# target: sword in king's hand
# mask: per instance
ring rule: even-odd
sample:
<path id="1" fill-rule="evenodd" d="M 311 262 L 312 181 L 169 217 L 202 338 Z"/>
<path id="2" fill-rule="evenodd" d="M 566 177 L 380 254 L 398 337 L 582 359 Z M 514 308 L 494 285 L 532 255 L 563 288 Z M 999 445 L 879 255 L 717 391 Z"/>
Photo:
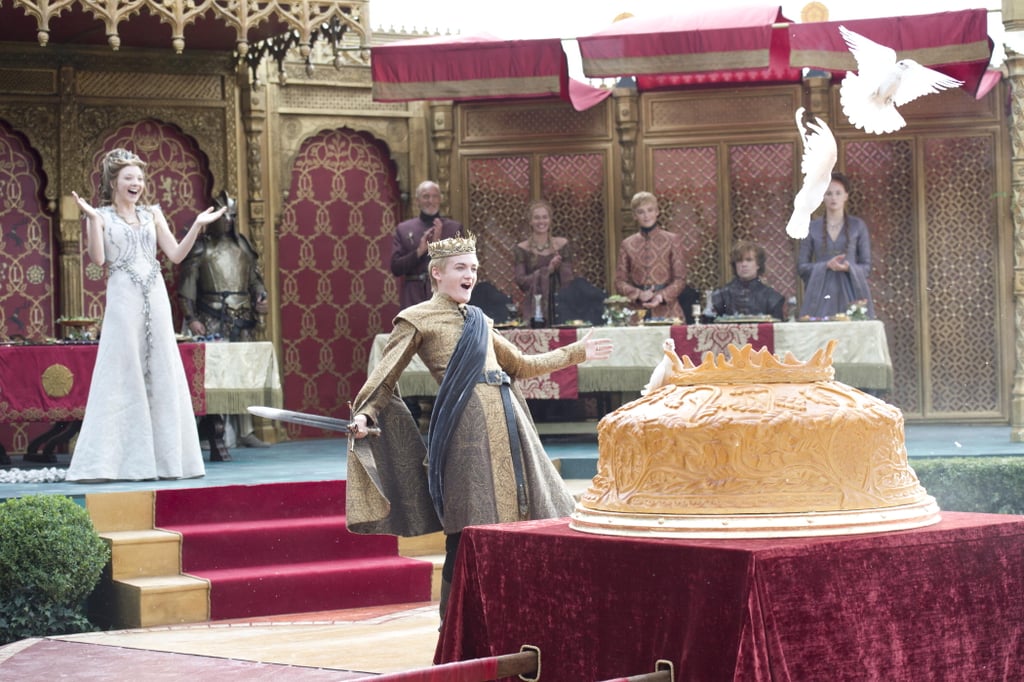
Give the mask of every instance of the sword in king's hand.
<path id="1" fill-rule="evenodd" d="M 264 406 L 250 406 L 246 409 L 253 415 L 273 420 L 313 427 L 343 433 L 354 437 L 354 422 L 320 415 L 299 412 Z M 374 436 L 380 436 L 380 429 L 376 427 L 367 427 L 367 435 Z"/>

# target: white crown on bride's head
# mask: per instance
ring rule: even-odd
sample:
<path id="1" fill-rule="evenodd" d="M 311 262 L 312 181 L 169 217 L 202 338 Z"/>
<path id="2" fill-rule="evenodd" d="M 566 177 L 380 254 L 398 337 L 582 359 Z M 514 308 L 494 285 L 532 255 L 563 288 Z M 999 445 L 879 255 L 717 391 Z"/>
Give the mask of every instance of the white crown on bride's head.
<path id="1" fill-rule="evenodd" d="M 466 237 L 454 237 L 441 240 L 428 244 L 428 252 L 431 259 L 436 259 L 459 255 L 472 254 L 476 254 L 476 240 L 474 235 L 469 235 Z"/>

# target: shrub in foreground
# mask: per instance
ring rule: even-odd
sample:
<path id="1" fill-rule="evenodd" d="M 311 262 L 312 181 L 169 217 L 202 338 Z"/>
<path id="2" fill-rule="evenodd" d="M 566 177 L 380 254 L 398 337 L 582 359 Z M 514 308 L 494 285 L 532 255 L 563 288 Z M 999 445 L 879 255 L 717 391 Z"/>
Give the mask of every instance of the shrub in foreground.
<path id="1" fill-rule="evenodd" d="M 96 532 L 86 511 L 69 498 L 53 495 L 34 495 L 10 500 L 0 504 L 0 644 L 30 637 L 73 633 L 95 629 L 85 616 L 85 601 L 96 585 L 109 559 L 109 549 Z"/>

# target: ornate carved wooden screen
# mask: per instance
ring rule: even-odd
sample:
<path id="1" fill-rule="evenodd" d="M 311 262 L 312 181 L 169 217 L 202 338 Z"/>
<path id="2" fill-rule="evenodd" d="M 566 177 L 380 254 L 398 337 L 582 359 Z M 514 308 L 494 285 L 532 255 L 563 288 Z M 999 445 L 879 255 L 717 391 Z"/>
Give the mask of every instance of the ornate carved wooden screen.
<path id="1" fill-rule="evenodd" d="M 999 204 L 1008 180 L 999 169 L 1007 168 L 997 91 L 980 103 L 957 90 L 916 101 L 904 110 L 912 124 L 898 134 L 876 137 L 851 128 L 841 113 L 828 116 L 839 142 L 839 169 L 854 180 L 847 211 L 867 220 L 872 242 L 871 286 L 877 315 L 885 324 L 894 366 L 894 390 L 885 397 L 912 418 L 994 419 L 1007 417 L 1011 332 L 1007 310 L 1009 245 L 1001 244 L 1013 230 L 1007 219 L 1001 230 Z M 785 236 L 784 228 L 799 181 L 800 148 L 794 130 L 787 141 L 782 121 L 792 116 L 795 89 L 788 86 L 719 93 L 658 93 L 643 96 L 646 128 L 642 158 L 661 206 L 663 224 L 685 236 L 690 283 L 701 289 L 716 287 L 731 277 L 727 250 L 736 238 L 754 239 L 769 251 L 766 280 L 788 297 L 801 291 L 795 265 L 798 242 Z M 838 109 L 837 96 L 820 98 Z M 760 119 L 756 128 L 750 130 L 753 115 Z"/>
<path id="2" fill-rule="evenodd" d="M 481 261 L 480 281 L 488 281 L 520 303 L 524 297 L 514 280 L 514 245 L 529 237 L 530 229 L 525 210 L 532 199 L 531 188 L 540 184 L 540 195 L 553 205 L 552 234 L 567 237 L 573 245 L 574 273 L 601 287 L 605 286 L 605 250 L 604 246 L 605 200 L 605 155 L 601 153 L 560 154 L 467 159 L 470 230 L 479 237 L 478 251 Z"/>
<path id="3" fill-rule="evenodd" d="M 291 170 L 291 183 L 278 233 L 284 403 L 291 409 L 334 416 L 348 417 L 348 403 L 365 380 L 369 352 L 374 334 L 390 331 L 392 318 L 398 311 L 396 285 L 386 260 L 390 257 L 391 237 L 401 213 L 396 175 L 383 146 L 364 134 L 335 129 L 306 140 Z M 320 435 L 318 431 L 290 425 L 290 435 Z"/>
<path id="4" fill-rule="evenodd" d="M 768 86 L 735 90 L 663 92 L 641 96 L 641 124 L 643 128 L 642 162 L 650 181 L 648 186 L 659 198 L 662 226 L 682 235 L 686 244 L 688 284 L 702 291 L 722 286 L 733 277 L 728 255 L 735 241 L 742 239 L 755 241 L 767 249 L 765 280 L 788 298 L 799 293 L 795 267 L 796 242 L 787 237 L 784 228 L 790 214 L 800 155 L 793 115 L 802 98 L 798 86 Z"/>
<path id="5" fill-rule="evenodd" d="M 1001 399 L 1005 347 L 1000 339 L 999 292 L 1000 273 L 996 199 L 998 193 L 996 172 L 998 143 L 995 134 L 961 135 L 947 132 L 940 136 L 917 139 L 853 139 L 842 145 L 846 170 L 856 181 L 849 204 L 852 213 L 863 216 L 871 229 L 873 257 L 871 281 L 877 316 L 885 321 L 895 372 L 895 389 L 889 399 L 911 415 L 946 416 L 998 416 L 1007 410 Z"/>
<path id="6" fill-rule="evenodd" d="M 719 287 L 733 277 L 728 255 L 732 244 L 742 238 L 762 244 L 767 253 L 765 281 L 788 297 L 796 293 L 793 248 L 783 229 L 789 216 L 794 156 L 794 143 L 719 143 L 707 145 L 651 149 L 652 189 L 659 199 L 661 225 L 683 236 L 687 258 L 687 278 L 690 285 L 702 291 Z M 720 211 L 724 201 L 727 212 Z M 720 176 L 724 166 L 726 177 Z"/>
<path id="7" fill-rule="evenodd" d="M 567 237 L 573 244 L 575 274 L 604 289 L 608 286 L 607 256 L 610 225 L 610 199 L 609 176 L 612 167 L 611 128 L 607 106 L 601 105 L 580 113 L 564 103 L 534 102 L 497 105 L 459 105 L 458 152 L 461 186 L 465 188 L 461 219 L 480 239 L 481 280 L 488 280 L 519 303 L 523 295 L 514 282 L 513 246 L 530 235 L 526 209 L 531 199 L 544 198 L 553 206 L 552 234 Z"/>

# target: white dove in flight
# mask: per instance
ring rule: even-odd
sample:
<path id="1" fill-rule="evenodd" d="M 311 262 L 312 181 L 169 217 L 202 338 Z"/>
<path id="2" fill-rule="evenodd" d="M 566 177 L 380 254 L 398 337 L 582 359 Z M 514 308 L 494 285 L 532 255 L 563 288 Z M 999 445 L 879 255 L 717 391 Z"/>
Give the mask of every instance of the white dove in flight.
<path id="1" fill-rule="evenodd" d="M 840 25 L 839 30 L 858 65 L 858 75 L 848 71 L 840 87 L 840 101 L 844 112 L 852 124 L 868 133 L 883 134 L 901 129 L 907 124 L 896 108 L 923 96 L 963 85 L 961 81 L 924 66 L 911 59 L 897 60 L 896 52 L 892 49 L 874 42 Z"/>
<path id="2" fill-rule="evenodd" d="M 801 239 L 807 236 L 811 215 L 821 204 L 831 181 L 831 175 L 837 160 L 837 143 L 830 129 L 822 119 L 815 117 L 805 123 L 804 118 L 805 109 L 802 107 L 796 110 L 796 124 L 801 136 L 803 151 L 801 162 L 801 171 L 803 175 L 803 184 L 794 199 L 794 209 L 786 228 L 786 232 L 790 237 Z"/>

